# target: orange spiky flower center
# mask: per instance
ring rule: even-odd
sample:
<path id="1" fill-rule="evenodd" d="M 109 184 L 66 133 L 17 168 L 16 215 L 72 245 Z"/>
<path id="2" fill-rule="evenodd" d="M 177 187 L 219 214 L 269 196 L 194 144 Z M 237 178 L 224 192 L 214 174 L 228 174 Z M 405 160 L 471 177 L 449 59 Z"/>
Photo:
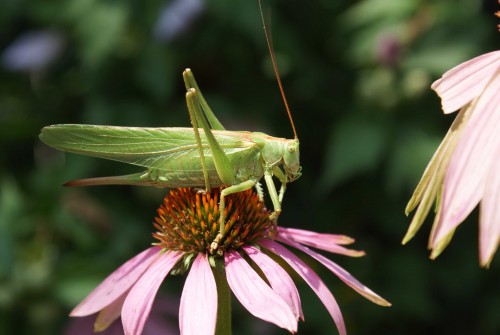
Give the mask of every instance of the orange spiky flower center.
<path id="1" fill-rule="evenodd" d="M 166 250 L 175 250 L 187 253 L 209 252 L 211 244 L 219 233 L 219 205 L 220 189 L 214 189 L 209 193 L 200 193 L 190 188 L 172 189 L 164 199 L 162 204 L 158 210 L 158 215 L 153 223 L 157 231 L 152 236 L 158 240 L 154 245 L 160 246 Z M 269 231 L 272 227 L 272 223 L 269 217 L 270 212 L 266 208 L 263 202 L 259 201 L 258 195 L 251 190 L 228 195 L 226 199 L 226 212 L 225 233 L 219 243 L 218 254 L 222 254 L 225 250 L 238 249 L 244 245 L 250 244 L 259 239 L 270 235 Z"/>

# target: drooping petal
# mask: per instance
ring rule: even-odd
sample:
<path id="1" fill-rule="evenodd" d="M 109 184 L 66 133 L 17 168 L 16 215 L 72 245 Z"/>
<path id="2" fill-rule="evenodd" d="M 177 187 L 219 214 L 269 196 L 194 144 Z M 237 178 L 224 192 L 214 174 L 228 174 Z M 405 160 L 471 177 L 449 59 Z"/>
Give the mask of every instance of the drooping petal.
<path id="1" fill-rule="evenodd" d="M 495 51 L 477 57 L 461 64 L 446 72 L 443 77 L 432 84 L 431 88 L 435 90 L 441 98 L 443 111 L 446 113 L 450 113 L 460 109 L 479 95 L 500 66 L 500 51 Z"/>
<path id="2" fill-rule="evenodd" d="M 379 305 L 384 306 L 390 306 L 391 304 L 387 301 L 378 295 L 360 282 L 349 273 L 345 270 L 327 258 L 320 254 L 298 243 L 285 239 L 278 235 L 276 240 L 278 240 L 300 250 L 309 255 L 321 263 L 336 275 L 346 284 L 352 288 L 360 294 L 369 300 Z"/>
<path id="3" fill-rule="evenodd" d="M 145 323 L 149 316 L 154 299 L 159 288 L 164 279 L 183 254 L 181 252 L 167 251 L 159 256 L 131 289 L 124 303 L 122 310 L 122 321 L 124 329 L 126 335 L 141 335 Z"/>
<path id="4" fill-rule="evenodd" d="M 273 290 L 291 307 L 294 312 L 296 319 L 300 319 L 304 320 L 304 318 L 301 306 L 300 297 L 297 289 L 290 275 L 277 263 L 271 258 L 255 247 L 249 246 L 245 246 L 243 249 L 262 271 L 268 280 Z"/>
<path id="5" fill-rule="evenodd" d="M 431 251 L 429 258 L 433 260 L 437 259 L 437 258 L 445 249 L 451 241 L 455 232 L 455 228 L 449 232 L 449 233 L 439 240 L 436 244 L 432 245 L 429 242 L 428 247 Z M 433 231 L 435 226 L 437 225 L 433 225 Z M 431 237 L 432 235 L 432 230 L 431 232 Z M 438 212 L 439 214 L 439 209 Z"/>
<path id="6" fill-rule="evenodd" d="M 180 303 L 179 318 L 180 331 L 181 335 L 187 335 L 214 334 L 216 325 L 217 315 L 217 292 L 216 283 L 209 263 L 206 255 L 199 253 L 193 263 L 186 279 Z"/>
<path id="7" fill-rule="evenodd" d="M 487 180 L 485 190 L 481 204 L 480 214 L 479 233 L 480 264 L 485 267 L 488 267 L 500 243 L 500 142 L 498 142 Z"/>
<path id="8" fill-rule="evenodd" d="M 161 249 L 158 247 L 152 247 L 140 253 L 122 265 L 109 276 L 98 286 L 77 306 L 71 311 L 70 316 L 84 316 L 94 314 L 101 310 L 112 303 L 130 289 L 130 288 L 146 270 L 159 254 Z"/>
<path id="9" fill-rule="evenodd" d="M 285 238 L 303 244 L 319 249 L 335 253 L 353 257 L 358 257 L 366 255 L 364 251 L 352 250 L 341 246 L 338 244 L 350 244 L 354 242 L 354 239 L 344 235 L 327 234 L 323 234 L 305 230 L 290 228 L 278 227 L 278 233 Z"/>
<path id="10" fill-rule="evenodd" d="M 474 109 L 452 156 L 445 179 L 443 194 L 441 215 L 437 219 L 437 225 L 430 242 L 433 247 L 468 216 L 478 203 L 483 194 L 487 173 L 493 159 L 496 144 L 499 140 L 500 128 L 500 84 L 500 75 L 495 75 L 482 93 L 480 98 L 467 107 Z"/>
<path id="11" fill-rule="evenodd" d="M 304 280 L 314 291 L 327 309 L 335 323 L 340 335 L 347 335 L 344 321 L 339 307 L 334 297 L 325 284 L 321 279 L 308 265 L 286 248 L 271 240 L 267 239 L 263 239 L 258 242 L 260 246 L 264 247 L 277 255 L 287 262 Z"/>
<path id="12" fill-rule="evenodd" d="M 442 181 L 444 178 L 446 171 L 444 167 L 431 173 L 427 188 L 425 188 L 416 211 L 405 235 L 403 238 L 402 243 L 403 245 L 409 242 L 413 238 L 420 228 L 424 222 L 431 208 L 437 197 L 439 192 L 442 192 Z M 409 206 L 412 200 L 409 201 Z"/>
<path id="13" fill-rule="evenodd" d="M 264 281 L 236 251 L 226 252 L 225 257 L 226 274 L 229 286 L 242 305 L 253 315 L 264 320 L 272 323 L 293 333 L 297 332 L 297 321 L 292 310 L 288 304 L 264 282 Z"/>
<path id="14" fill-rule="evenodd" d="M 471 114 L 469 109 L 462 109 L 457 115 L 445 137 L 439 146 L 425 170 L 422 177 L 405 209 L 406 216 L 420 203 L 418 215 L 423 217 L 422 222 L 428 211 L 427 204 L 432 204 L 435 198 L 438 188 L 441 184 L 444 178 L 444 174 L 451 158 L 453 152 L 464 128 Z M 420 209 L 421 206 L 425 208 Z"/>
<path id="15" fill-rule="evenodd" d="M 105 330 L 116 320 L 120 317 L 123 304 L 128 293 L 128 291 L 121 296 L 112 303 L 99 312 L 97 317 L 94 323 L 94 332 L 101 332 Z"/>

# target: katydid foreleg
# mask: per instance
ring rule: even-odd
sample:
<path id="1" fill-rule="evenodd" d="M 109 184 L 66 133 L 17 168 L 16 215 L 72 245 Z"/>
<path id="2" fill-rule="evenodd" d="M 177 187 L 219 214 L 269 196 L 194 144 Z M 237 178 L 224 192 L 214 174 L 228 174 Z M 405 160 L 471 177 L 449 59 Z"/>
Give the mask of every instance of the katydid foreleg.
<path id="1" fill-rule="evenodd" d="M 255 184 L 255 188 L 259 198 L 259 201 L 262 202 L 264 201 L 264 195 L 262 187 L 259 181 Z"/>
<path id="2" fill-rule="evenodd" d="M 278 199 L 281 204 L 284 196 L 284 194 L 286 190 L 286 183 L 282 183 L 280 189 L 279 195 Z"/>
<path id="3" fill-rule="evenodd" d="M 278 198 L 279 199 L 279 203 L 281 204 L 286 190 L 286 186 L 288 182 L 288 180 L 285 174 L 278 166 L 274 166 L 273 171 L 274 175 L 280 180 L 281 184 L 280 190 Z"/>
<path id="4" fill-rule="evenodd" d="M 266 183 L 271 201 L 273 205 L 273 211 L 269 217 L 273 223 L 273 225 L 276 225 L 277 219 L 281 212 L 281 202 L 279 201 L 279 197 L 273 180 L 272 177 L 273 175 L 271 169 L 266 169 L 264 172 L 264 179 Z"/>
<path id="5" fill-rule="evenodd" d="M 288 178 L 278 166 L 273 166 L 272 172 L 267 169 L 264 176 L 269 193 L 273 204 L 274 210 L 271 214 L 270 218 L 273 224 L 270 231 L 271 236 L 276 232 L 277 222 L 278 217 L 281 213 L 281 204 L 286 190 L 286 186 L 288 182 Z M 276 188 L 274 182 L 272 178 L 273 174 L 278 178 L 281 184 L 279 194 L 277 194 Z"/>

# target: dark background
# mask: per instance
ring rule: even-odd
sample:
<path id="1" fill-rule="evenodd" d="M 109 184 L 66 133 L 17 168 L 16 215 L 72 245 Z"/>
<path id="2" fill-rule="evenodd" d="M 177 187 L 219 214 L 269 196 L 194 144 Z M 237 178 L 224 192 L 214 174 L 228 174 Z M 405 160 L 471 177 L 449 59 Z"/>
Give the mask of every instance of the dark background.
<path id="1" fill-rule="evenodd" d="M 166 190 L 125 186 L 73 189 L 60 186 L 69 179 L 130 173 L 141 170 L 124 164 L 56 152 L 38 141 L 39 129 L 53 123 L 84 123 L 129 126 L 189 126 L 181 72 L 190 66 L 209 104 L 227 129 L 263 131 L 274 136 L 293 137 L 271 68 L 256 0 L 113 1 L 109 0 L 21 1 L 5 0 L 0 3 L 0 141 L 0 334 L 61 334 L 69 325 L 68 312 L 114 269 L 152 243 L 152 221 Z M 316 262 L 306 259 L 328 284 L 341 306 L 349 334 L 500 334 L 500 265 L 498 255 L 487 271 L 478 266 L 478 211 L 459 227 L 449 248 L 435 261 L 429 260 L 426 244 L 432 221 L 431 216 L 415 239 L 405 247 L 400 242 L 411 219 L 404 216 L 404 208 L 425 167 L 455 116 L 441 114 L 439 98 L 428 87 L 446 70 L 466 60 L 498 47 L 496 1 L 459 0 L 273 1 L 263 1 L 270 15 L 272 36 L 284 86 L 300 138 L 303 176 L 287 189 L 280 225 L 356 237 L 354 248 L 365 250 L 368 256 L 356 259 L 335 255 L 329 257 L 394 304 L 390 309 L 376 306 L 359 296 Z M 310 289 L 298 280 L 306 322 L 299 325 L 300 334 L 337 334 L 332 319 Z M 286 334 L 283 330 L 255 319 L 235 301 L 233 319 L 235 334 Z M 177 305 L 184 278 L 168 278 L 162 288 Z M 91 324 L 78 328 L 82 335 L 91 333 Z M 170 320 L 176 329 L 175 315 Z"/>

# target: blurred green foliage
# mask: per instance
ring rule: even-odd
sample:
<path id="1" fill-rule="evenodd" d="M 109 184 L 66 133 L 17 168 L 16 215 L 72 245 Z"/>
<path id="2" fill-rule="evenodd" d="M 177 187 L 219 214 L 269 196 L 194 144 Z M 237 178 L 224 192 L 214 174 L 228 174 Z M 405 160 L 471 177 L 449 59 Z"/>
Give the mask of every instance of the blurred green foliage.
<path id="1" fill-rule="evenodd" d="M 191 67 L 208 102 L 228 129 L 263 131 L 276 136 L 292 137 L 270 64 L 255 0 L 206 0 L 196 16 L 184 18 L 185 29 L 171 31 L 168 39 L 155 30 L 162 11 L 169 10 L 170 1 L 95 0 L 29 1 L 4 0 L 0 4 L 0 48 L 2 55 L 0 90 L 0 325 L 0 334 L 59 334 L 67 327 L 69 311 L 110 272 L 151 243 L 152 220 L 166 190 L 127 187 L 61 188 L 61 184 L 69 179 L 120 174 L 138 171 L 130 166 L 57 152 L 44 145 L 36 138 L 41 127 L 56 123 L 90 123 L 129 126 L 189 126 L 181 75 L 183 68 Z M 393 303 L 390 310 L 371 305 L 314 262 L 310 264 L 322 275 L 339 301 L 350 334 L 499 334 L 500 326 L 499 257 L 488 271 L 479 268 L 477 258 L 477 213 L 459 228 L 452 243 L 437 261 L 428 260 L 425 246 L 430 224 L 405 248 L 399 244 L 410 220 L 403 215 L 405 204 L 432 154 L 454 117 L 441 114 L 439 100 L 428 86 L 447 69 L 498 46 L 494 1 L 460 0 L 279 1 L 264 0 L 271 13 L 272 36 L 284 84 L 301 140 L 303 176 L 288 189 L 280 224 L 356 237 L 356 248 L 368 251 L 363 259 L 332 258 L 367 285 Z M 301 334 L 335 334 L 334 324 L 316 297 L 302 284 L 300 288 L 306 321 L 298 328 Z M 237 306 L 233 314 L 235 334 L 286 334 L 282 330 L 256 320 Z M 50 39 L 38 49 L 11 50 L 25 33 L 46 32 Z M 183 278 L 168 278 L 163 287 L 172 294 L 180 296 Z"/>

